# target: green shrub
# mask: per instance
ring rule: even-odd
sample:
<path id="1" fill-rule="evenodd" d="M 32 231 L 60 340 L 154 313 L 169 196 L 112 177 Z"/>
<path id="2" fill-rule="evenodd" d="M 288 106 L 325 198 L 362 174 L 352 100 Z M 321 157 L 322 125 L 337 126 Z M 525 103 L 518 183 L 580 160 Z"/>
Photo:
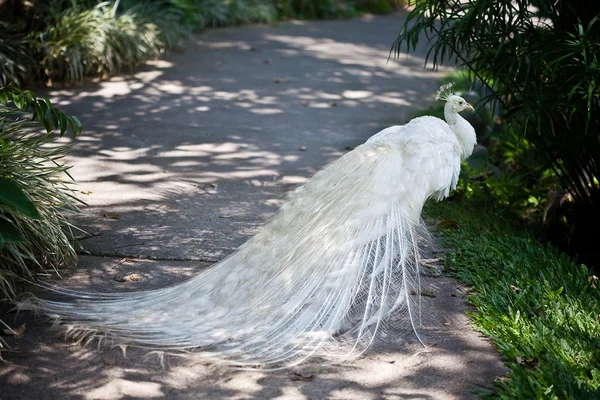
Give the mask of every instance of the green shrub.
<path id="1" fill-rule="evenodd" d="M 211 27 L 252 23 L 267 23 L 286 18 L 312 19 L 317 18 L 344 18 L 354 16 L 361 12 L 388 13 L 396 7 L 395 0 L 147 0 L 121 0 L 100 2 L 92 0 L 8 0 L 0 3 L 0 85 L 11 84 L 22 85 L 31 81 L 41 80 L 49 84 L 80 81 L 88 77 L 106 77 L 120 72 L 133 70 L 141 63 L 161 55 L 164 51 L 176 47 L 181 39 L 194 29 L 198 30 Z"/>
<path id="2" fill-rule="evenodd" d="M 274 6 L 270 1 L 258 0 L 170 0 L 172 5 L 182 11 L 187 23 L 195 29 L 202 29 L 207 27 L 211 27 L 261 22 L 271 22 L 277 19 L 277 11 Z"/>
<path id="3" fill-rule="evenodd" d="M 35 70 L 34 65 L 34 61 L 30 54 L 28 46 L 28 41 L 23 34 L 24 27 L 18 25 L 0 21 L 0 87 L 12 83 L 19 85 L 23 83 L 29 78 L 31 73 Z"/>
<path id="4" fill-rule="evenodd" d="M 358 0 L 355 2 L 355 6 L 358 11 L 364 12 L 368 12 L 376 14 L 388 14 L 392 12 L 397 8 L 404 4 L 404 0 Z"/>
<path id="5" fill-rule="evenodd" d="M 509 132 L 508 137 L 516 133 L 521 141 L 513 143 L 528 146 L 528 156 L 535 161 L 535 168 L 528 171 L 525 164 L 521 169 L 529 182 L 539 180 L 551 169 L 569 194 L 561 199 L 569 199 L 572 207 L 558 207 L 556 218 L 567 221 L 568 229 L 562 232 L 572 254 L 586 254 L 600 265 L 600 255 L 595 238 L 600 237 L 600 142 L 597 137 L 600 130 L 600 3 L 595 1 L 570 2 L 566 1 L 550 2 L 531 0 L 498 3 L 494 0 L 454 0 L 442 2 L 431 0 L 417 0 L 394 47 L 397 55 L 403 46 L 409 50 L 414 49 L 422 36 L 430 39 L 428 46 L 429 59 L 435 65 L 446 62 L 457 62 L 471 72 L 472 76 L 487 85 L 487 94 L 483 101 L 492 102 L 501 110 L 501 116 Z"/>
<path id="6" fill-rule="evenodd" d="M 277 7 L 282 18 L 311 19 L 327 19 L 346 18 L 354 16 L 358 13 L 355 7 L 354 1 L 350 0 L 276 0 Z"/>
<path id="7" fill-rule="evenodd" d="M 76 257 L 70 233 L 73 227 L 63 214 L 77 211 L 76 201 L 69 186 L 68 168 L 62 161 L 68 149 L 67 145 L 54 143 L 53 129 L 60 129 L 60 137 L 70 128 L 74 136 L 82 130 L 76 117 L 68 117 L 55 108 L 48 100 L 37 99 L 31 91 L 22 92 L 11 86 L 0 87 L 0 299 L 13 297 L 17 293 L 16 284 L 24 279 L 31 282 L 36 280 L 33 273 L 73 262 Z M 46 133 L 39 132 L 45 127 Z"/>
<path id="8" fill-rule="evenodd" d="M 158 57 L 165 49 L 174 45 L 179 37 L 185 33 L 185 27 L 181 25 L 178 14 L 155 5 L 141 5 L 128 9 L 122 13 L 118 12 L 118 2 L 113 4 L 104 2 L 88 9 L 78 6 L 57 11 L 51 9 L 47 21 L 47 27 L 37 35 L 34 42 L 41 59 L 40 63 L 49 81 L 80 81 L 89 76 L 107 76 L 124 71 L 130 71 L 146 60 Z"/>

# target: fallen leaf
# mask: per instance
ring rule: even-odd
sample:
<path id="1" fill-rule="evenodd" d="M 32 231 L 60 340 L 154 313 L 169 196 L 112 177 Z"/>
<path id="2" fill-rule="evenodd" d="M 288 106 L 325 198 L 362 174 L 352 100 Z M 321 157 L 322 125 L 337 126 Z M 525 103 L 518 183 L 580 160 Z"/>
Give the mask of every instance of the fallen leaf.
<path id="1" fill-rule="evenodd" d="M 121 218 L 119 214 L 115 213 L 105 213 L 107 214 L 103 214 L 104 218 L 108 219 L 119 220 Z"/>
<path id="2" fill-rule="evenodd" d="M 81 191 L 79 192 L 85 195 L 88 195 L 92 193 L 91 191 Z"/>
<path id="3" fill-rule="evenodd" d="M 26 327 L 26 323 L 23 323 L 19 328 L 15 329 L 11 329 L 7 328 L 2 331 L 4 335 L 19 337 L 23 335 L 25 333 Z"/>
<path id="4" fill-rule="evenodd" d="M 113 360 L 109 359 L 104 359 L 103 361 L 105 365 L 114 365 L 117 363 Z"/>
<path id="5" fill-rule="evenodd" d="M 301 151 L 306 151 L 307 149 L 307 147 L 306 146 L 302 146 L 298 149 Z"/>
<path id="6" fill-rule="evenodd" d="M 129 280 L 133 281 L 137 281 L 141 280 L 141 277 L 139 275 L 135 274 L 131 274 L 128 276 Z"/>
<path id="7" fill-rule="evenodd" d="M 220 215 L 217 217 L 226 219 L 231 218 L 231 215 Z"/>
<path id="8" fill-rule="evenodd" d="M 313 375 L 311 375 L 305 376 L 299 373 L 294 373 L 291 378 L 294 381 L 311 382 L 313 379 Z"/>

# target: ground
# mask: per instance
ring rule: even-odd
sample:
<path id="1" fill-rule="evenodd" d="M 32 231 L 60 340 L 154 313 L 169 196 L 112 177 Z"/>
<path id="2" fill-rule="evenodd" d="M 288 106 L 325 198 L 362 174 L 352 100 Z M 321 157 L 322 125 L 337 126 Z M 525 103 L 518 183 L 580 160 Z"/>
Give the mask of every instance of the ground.
<path id="1" fill-rule="evenodd" d="M 403 56 L 399 60 L 388 59 L 389 51 L 406 15 L 401 13 L 391 16 L 320 22 L 286 22 L 278 25 L 217 29 L 198 34 L 189 40 L 180 53 L 170 53 L 133 74 L 69 88 L 49 90 L 48 95 L 65 112 L 79 116 L 85 129 L 83 135 L 74 141 L 70 172 L 77 182 L 78 197 L 87 203 L 74 221 L 87 232 L 78 234 L 84 247 L 77 270 L 63 272 L 61 286 L 95 291 L 144 290 L 171 285 L 195 274 L 229 254 L 256 232 L 277 208 L 286 191 L 384 127 L 405 122 L 418 109 L 431 103 L 443 72 L 424 69 L 422 54 Z M 5 354 L 5 362 L 0 365 L 0 399 L 201 399 L 277 398 L 282 399 L 451 399 L 476 398 L 475 390 L 490 390 L 493 380 L 506 373 L 500 357 L 486 339 L 473 330 L 466 315 L 465 287 L 446 277 L 430 276 L 425 279 L 422 335 L 426 346 L 414 342 L 401 349 L 381 344 L 353 363 L 332 367 L 308 367 L 274 372 L 229 370 L 171 358 L 164 368 L 155 359 L 144 360 L 144 352 L 130 348 L 125 358 L 118 349 L 87 347 L 57 337 L 45 323 L 26 313 L 2 315 L 3 320 L 16 327 L 26 322 L 25 334 L 12 342 L 19 350 Z"/>

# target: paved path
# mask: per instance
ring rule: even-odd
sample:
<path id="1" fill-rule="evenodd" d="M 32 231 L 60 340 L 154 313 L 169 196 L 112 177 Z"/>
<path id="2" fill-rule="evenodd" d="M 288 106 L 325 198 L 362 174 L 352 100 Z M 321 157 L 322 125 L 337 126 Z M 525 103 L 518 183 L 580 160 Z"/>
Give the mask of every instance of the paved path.
<path id="1" fill-rule="evenodd" d="M 92 235 L 81 241 L 89 255 L 82 255 L 77 272 L 67 274 L 61 285 L 89 290 L 145 290 L 172 284 L 195 274 L 234 250 L 256 231 L 276 209 L 285 191 L 384 127 L 405 122 L 415 110 L 431 102 L 441 74 L 423 69 L 423 58 L 414 55 L 388 62 L 388 51 L 402 23 L 403 13 L 393 16 L 322 22 L 288 22 L 277 25 L 212 30 L 195 36 L 182 53 L 173 53 L 132 75 L 49 93 L 66 112 L 80 116 L 86 131 L 74 144 L 71 173 L 79 183 L 80 198 L 89 204 L 76 222 Z M 126 359 L 117 350 L 91 349 L 54 337 L 46 325 L 23 313 L 16 321 L 9 315 L 2 317 L 15 326 L 27 321 L 27 333 L 17 341 L 21 352 L 6 354 L 7 362 L 0 365 L 0 399 L 126 399 L 135 398 L 202 399 L 240 399 L 244 398 L 315 399 L 446 399 L 475 397 L 473 390 L 489 388 L 494 378 L 504 373 L 501 361 L 486 340 L 471 330 L 465 314 L 464 288 L 448 278 L 427 278 L 426 291 L 436 297 L 424 297 L 426 315 L 422 332 L 430 347 L 413 346 L 403 349 L 381 346 L 355 362 L 339 367 L 305 369 L 279 372 L 231 371 L 171 359 L 171 367 L 163 369 L 154 361 L 143 361 L 140 351 L 130 350 Z M 139 280 L 118 282 L 133 272 Z"/>

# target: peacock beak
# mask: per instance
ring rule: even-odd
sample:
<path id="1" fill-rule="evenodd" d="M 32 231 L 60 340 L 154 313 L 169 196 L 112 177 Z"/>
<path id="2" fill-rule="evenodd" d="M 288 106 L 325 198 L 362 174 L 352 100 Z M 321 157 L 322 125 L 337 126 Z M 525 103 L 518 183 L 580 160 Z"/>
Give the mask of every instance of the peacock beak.
<path id="1" fill-rule="evenodd" d="M 473 106 L 468 103 L 467 103 L 465 107 L 465 109 L 470 111 L 474 111 L 474 110 Z"/>

